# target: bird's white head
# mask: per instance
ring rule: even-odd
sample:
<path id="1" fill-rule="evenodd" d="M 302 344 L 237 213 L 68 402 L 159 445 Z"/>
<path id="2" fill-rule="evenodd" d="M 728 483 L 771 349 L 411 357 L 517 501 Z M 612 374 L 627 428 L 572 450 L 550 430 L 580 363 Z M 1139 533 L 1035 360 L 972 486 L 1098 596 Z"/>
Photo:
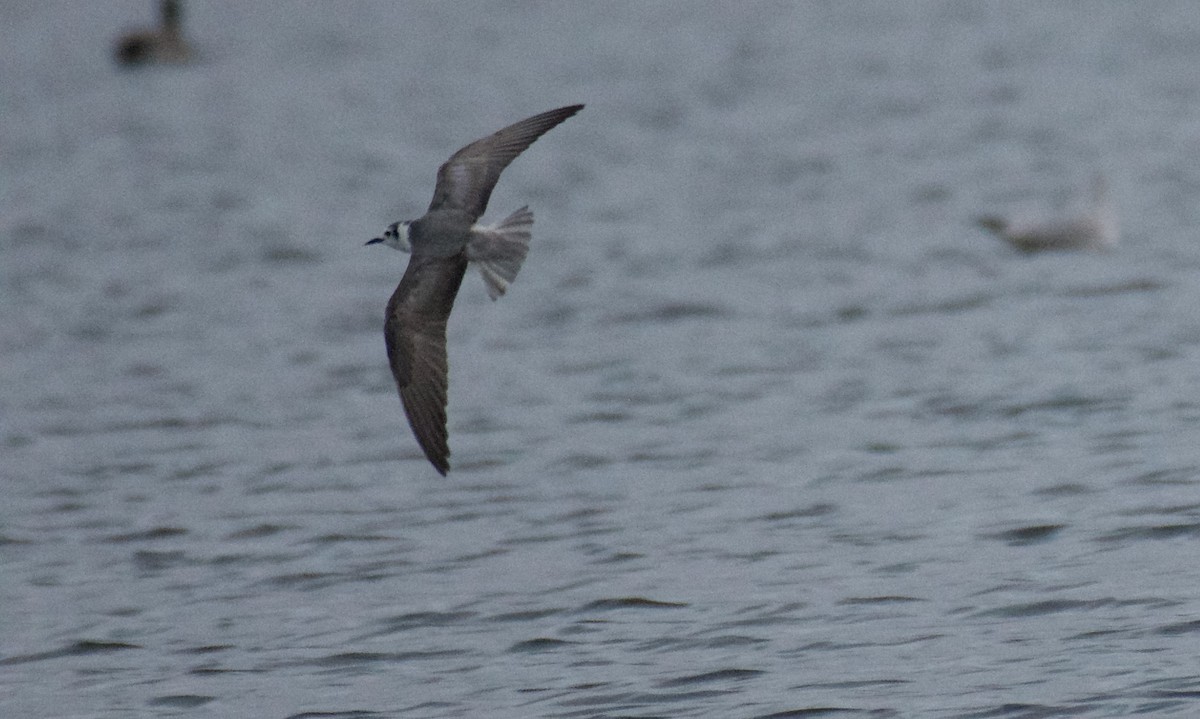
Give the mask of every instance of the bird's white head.
<path id="1" fill-rule="evenodd" d="M 391 248 L 405 252 L 411 252 L 411 245 L 409 233 L 410 221 L 399 221 L 388 226 L 382 236 L 368 241 L 367 245 L 382 243 Z"/>

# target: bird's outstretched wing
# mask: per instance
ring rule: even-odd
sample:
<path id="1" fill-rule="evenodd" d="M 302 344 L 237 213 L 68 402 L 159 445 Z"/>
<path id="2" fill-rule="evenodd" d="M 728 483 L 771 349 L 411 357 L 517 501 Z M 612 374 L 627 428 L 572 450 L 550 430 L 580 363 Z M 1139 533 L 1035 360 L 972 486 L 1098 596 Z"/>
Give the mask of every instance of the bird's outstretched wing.
<path id="1" fill-rule="evenodd" d="M 468 264 L 465 254 L 445 258 L 412 257 L 401 281 L 388 303 L 384 330 L 389 361 L 410 426 L 422 450 L 438 472 L 444 476 L 449 468 L 449 456 L 446 408 L 447 404 L 448 366 L 446 346 L 447 321 Z"/>
<path id="2" fill-rule="evenodd" d="M 491 194 L 503 170 L 520 154 L 542 135 L 585 107 L 580 104 L 547 111 L 523 120 L 502 129 L 493 134 L 473 142 L 459 150 L 439 168 L 434 195 L 428 211 L 449 207 L 461 209 L 476 219 L 483 214 Z"/>

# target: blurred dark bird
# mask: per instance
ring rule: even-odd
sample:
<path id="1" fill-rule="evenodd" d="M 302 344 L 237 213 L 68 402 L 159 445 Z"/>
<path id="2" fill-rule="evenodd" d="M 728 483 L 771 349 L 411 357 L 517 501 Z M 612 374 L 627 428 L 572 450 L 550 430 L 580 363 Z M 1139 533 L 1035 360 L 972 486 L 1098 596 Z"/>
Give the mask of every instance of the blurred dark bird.
<path id="1" fill-rule="evenodd" d="M 177 0 L 160 0 L 160 16 L 161 26 L 157 29 L 136 31 L 122 36 L 117 42 L 114 53 L 117 63 L 126 66 L 134 66 L 154 64 L 182 64 L 191 60 L 192 52 L 182 33 L 181 24 L 182 12 L 181 3 Z"/>
<path id="2" fill-rule="evenodd" d="M 580 104 L 551 110 L 517 122 L 458 150 L 438 170 L 433 200 L 422 218 L 390 224 L 382 236 L 368 241 L 412 253 L 406 271 L 387 305 L 384 332 L 389 361 L 409 424 L 425 456 L 444 477 L 450 467 L 446 415 L 448 374 L 445 327 L 468 264 L 476 266 L 493 301 L 503 294 L 515 278 L 527 254 L 533 220 L 532 212 L 524 206 L 492 226 L 476 225 L 503 170 L 538 138 L 585 107 Z"/>
<path id="3" fill-rule="evenodd" d="M 1105 251 L 1115 248 L 1119 240 L 1119 222 L 1108 194 L 1107 183 L 1103 176 L 1094 178 L 1092 204 L 1072 214 L 1064 217 L 1039 220 L 1009 221 L 997 216 L 988 215 L 976 219 L 979 225 L 989 230 L 1020 251 L 1028 253 L 1047 251 L 1068 251 L 1072 250 Z"/>

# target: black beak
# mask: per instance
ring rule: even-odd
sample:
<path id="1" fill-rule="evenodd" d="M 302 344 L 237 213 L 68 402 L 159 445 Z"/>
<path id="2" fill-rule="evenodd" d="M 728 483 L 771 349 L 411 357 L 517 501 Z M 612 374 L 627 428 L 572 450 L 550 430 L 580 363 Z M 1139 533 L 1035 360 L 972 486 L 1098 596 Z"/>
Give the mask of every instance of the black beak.
<path id="1" fill-rule="evenodd" d="M 366 242 L 365 246 L 383 242 L 384 238 L 380 237 L 376 237 Z"/>

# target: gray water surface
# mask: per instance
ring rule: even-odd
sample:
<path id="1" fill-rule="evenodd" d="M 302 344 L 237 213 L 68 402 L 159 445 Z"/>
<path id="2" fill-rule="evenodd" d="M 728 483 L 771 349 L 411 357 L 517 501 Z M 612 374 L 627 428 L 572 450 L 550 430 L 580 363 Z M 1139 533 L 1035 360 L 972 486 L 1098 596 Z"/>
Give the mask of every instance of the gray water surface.
<path id="1" fill-rule="evenodd" d="M 1200 5 L 1188 2 L 518 3 L 188 2 L 186 26 L 202 57 L 191 66 L 122 72 L 109 61 L 113 38 L 154 15 L 150 1 L 0 3 L 0 478 L 0 717 L 1119 717 L 1200 714 L 1200 164 Z M 443 481 L 424 460 L 408 430 L 383 353 L 383 308 L 408 258 L 362 242 L 427 206 L 437 165 L 465 143 L 535 112 L 575 102 L 589 105 L 515 161 L 492 196 L 489 219 L 529 203 L 537 216 L 531 257 L 507 297 L 492 304 L 475 274 L 467 277 L 449 328 L 452 473 Z M 1097 171 L 1109 177 L 1125 235 L 1116 253 L 1020 256 L 971 224 L 976 214 L 1052 211 L 1067 205 Z"/>

